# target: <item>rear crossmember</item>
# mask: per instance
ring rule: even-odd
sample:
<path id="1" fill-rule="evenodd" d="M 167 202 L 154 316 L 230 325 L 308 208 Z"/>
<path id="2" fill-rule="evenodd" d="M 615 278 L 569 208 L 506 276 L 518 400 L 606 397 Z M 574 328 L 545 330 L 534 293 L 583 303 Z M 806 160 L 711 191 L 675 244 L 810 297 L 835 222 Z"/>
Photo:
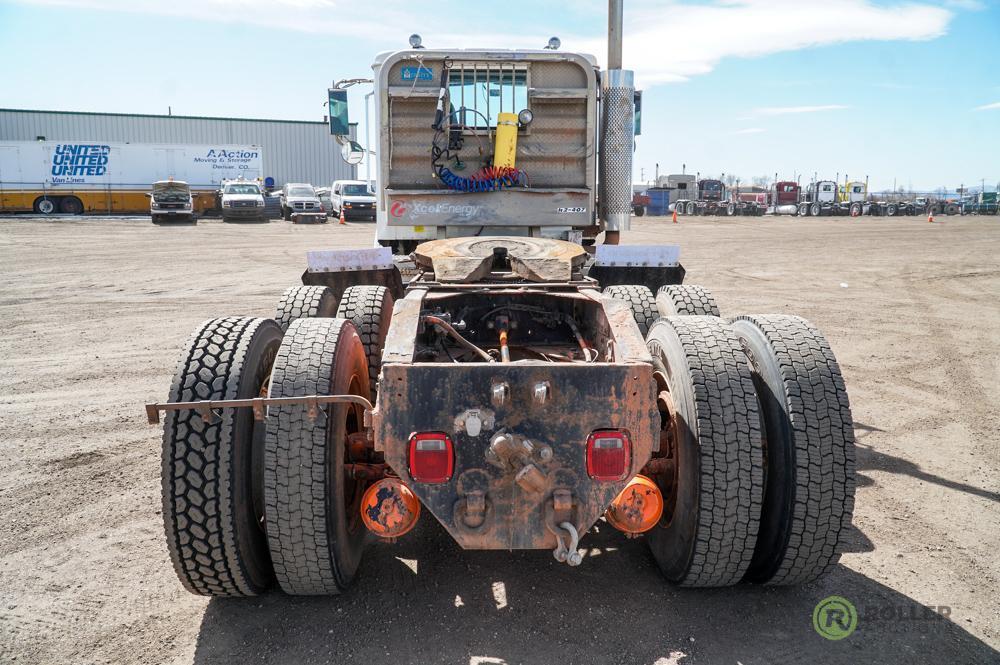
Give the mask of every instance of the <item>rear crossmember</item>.
<path id="1" fill-rule="evenodd" d="M 356 395 L 311 395 L 302 397 L 258 398 L 227 400 L 211 400 L 167 403 L 150 403 L 145 405 L 148 424 L 160 424 L 160 412 L 187 410 L 194 410 L 199 412 L 206 423 L 212 422 L 212 409 L 223 408 L 252 408 L 255 420 L 262 421 L 266 418 L 265 407 L 276 405 L 286 405 L 305 404 L 307 408 L 307 417 L 313 421 L 319 413 L 319 405 L 333 403 L 353 403 L 364 407 L 365 428 L 370 428 L 371 414 L 374 407 L 366 398 Z"/>

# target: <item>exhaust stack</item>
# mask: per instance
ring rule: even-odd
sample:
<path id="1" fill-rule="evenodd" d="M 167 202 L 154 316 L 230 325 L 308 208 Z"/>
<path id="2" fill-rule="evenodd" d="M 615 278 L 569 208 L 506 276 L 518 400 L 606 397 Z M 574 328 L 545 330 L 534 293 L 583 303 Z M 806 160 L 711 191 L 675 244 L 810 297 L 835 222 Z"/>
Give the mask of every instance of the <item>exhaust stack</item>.
<path id="1" fill-rule="evenodd" d="M 622 69 L 622 38 L 623 0 L 609 0 L 608 51 L 608 68 L 602 79 L 602 109 L 600 151 L 600 163 L 601 181 L 600 193 L 602 214 L 607 232 L 617 232 L 629 229 L 632 211 L 632 159 L 634 139 L 634 76 L 632 71 Z"/>

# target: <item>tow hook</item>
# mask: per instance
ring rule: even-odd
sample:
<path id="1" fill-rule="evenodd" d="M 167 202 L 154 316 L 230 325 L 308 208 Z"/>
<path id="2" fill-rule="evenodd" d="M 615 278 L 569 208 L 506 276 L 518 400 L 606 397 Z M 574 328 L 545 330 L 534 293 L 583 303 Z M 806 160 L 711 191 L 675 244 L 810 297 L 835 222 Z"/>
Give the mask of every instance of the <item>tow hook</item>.
<path id="1" fill-rule="evenodd" d="M 557 561 L 566 563 L 571 566 L 579 566 L 582 562 L 582 555 L 577 549 L 579 538 L 577 530 L 570 522 L 561 522 L 558 526 L 569 534 L 569 545 L 565 547 L 561 535 L 556 532 L 557 546 L 553 552 L 553 556 Z"/>

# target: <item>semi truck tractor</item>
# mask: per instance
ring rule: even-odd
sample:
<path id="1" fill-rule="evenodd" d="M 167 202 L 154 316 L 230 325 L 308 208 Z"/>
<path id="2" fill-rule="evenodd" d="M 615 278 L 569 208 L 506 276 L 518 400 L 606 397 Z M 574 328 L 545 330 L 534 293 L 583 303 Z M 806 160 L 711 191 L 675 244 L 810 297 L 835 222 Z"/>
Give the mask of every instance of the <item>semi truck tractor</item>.
<path id="1" fill-rule="evenodd" d="M 262 176 L 261 147 L 251 145 L 200 145 L 38 141 L 0 142 L 0 212 L 33 212 L 39 214 L 129 213 L 148 214 L 150 210 L 148 197 L 152 183 L 171 180 L 187 182 L 191 190 L 195 212 L 199 213 L 216 207 L 216 193 L 223 180 L 241 177 L 251 180 Z"/>
<path id="2" fill-rule="evenodd" d="M 961 214 L 988 215 L 995 215 L 1000 214 L 1000 203 L 997 192 L 980 192 L 972 196 L 967 201 L 963 202 L 961 209 Z"/>
<path id="3" fill-rule="evenodd" d="M 725 216 L 744 215 L 750 216 L 763 214 L 764 208 L 753 201 L 747 201 L 734 194 L 720 179 L 701 179 L 697 181 L 696 196 L 695 200 L 678 200 L 676 206 L 677 213 L 688 215 L 721 215 Z"/>
<path id="4" fill-rule="evenodd" d="M 807 186 L 802 200 L 799 204 L 798 212 L 799 216 L 857 216 L 870 213 L 871 204 L 867 202 L 867 187 L 865 183 L 857 182 L 846 182 L 840 186 L 834 181 L 820 180 L 811 183 Z"/>
<path id="5" fill-rule="evenodd" d="M 358 581 L 360 563 L 370 542 L 398 543 L 423 521 L 435 520 L 463 549 L 545 551 L 569 566 L 587 565 L 586 539 L 595 525 L 645 540 L 666 581 L 689 587 L 807 583 L 835 567 L 850 527 L 854 497 L 854 437 L 846 388 L 833 352 L 821 333 L 804 319 L 786 314 L 721 316 L 711 293 L 686 281 L 677 246 L 615 244 L 631 223 L 634 92 L 631 71 L 621 68 L 621 2 L 610 1 L 608 70 L 589 55 L 546 49 L 425 48 L 412 36 L 410 48 L 377 56 L 373 78 L 378 111 L 377 247 L 364 249 L 320 248 L 307 253 L 301 277 L 279 300 L 274 317 L 222 316 L 203 322 L 185 343 L 165 401 L 146 404 L 148 420 L 162 423 L 162 496 L 166 540 L 176 575 L 190 592 L 215 596 L 254 596 L 275 584 L 290 594 L 336 594 Z"/>
<path id="6" fill-rule="evenodd" d="M 771 200 L 771 205 L 768 211 L 770 214 L 783 215 L 797 215 L 800 211 L 801 187 L 797 182 L 791 181 L 777 181 L 774 185 Z"/>

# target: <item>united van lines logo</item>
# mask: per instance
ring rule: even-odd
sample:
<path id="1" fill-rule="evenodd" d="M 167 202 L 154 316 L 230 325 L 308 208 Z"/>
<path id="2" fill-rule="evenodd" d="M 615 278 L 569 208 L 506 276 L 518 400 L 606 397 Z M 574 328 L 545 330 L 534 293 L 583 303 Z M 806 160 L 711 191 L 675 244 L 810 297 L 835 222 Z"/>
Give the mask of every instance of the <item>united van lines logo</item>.
<path id="1" fill-rule="evenodd" d="M 394 218 L 398 218 L 403 216 L 406 212 L 406 207 L 404 203 L 398 201 L 393 203 L 390 209 L 390 213 Z"/>
<path id="2" fill-rule="evenodd" d="M 55 178 L 67 178 L 96 177 L 103 176 L 107 171 L 110 149 L 109 145 L 79 144 L 57 144 L 53 153 L 52 160 L 51 175 Z"/>

